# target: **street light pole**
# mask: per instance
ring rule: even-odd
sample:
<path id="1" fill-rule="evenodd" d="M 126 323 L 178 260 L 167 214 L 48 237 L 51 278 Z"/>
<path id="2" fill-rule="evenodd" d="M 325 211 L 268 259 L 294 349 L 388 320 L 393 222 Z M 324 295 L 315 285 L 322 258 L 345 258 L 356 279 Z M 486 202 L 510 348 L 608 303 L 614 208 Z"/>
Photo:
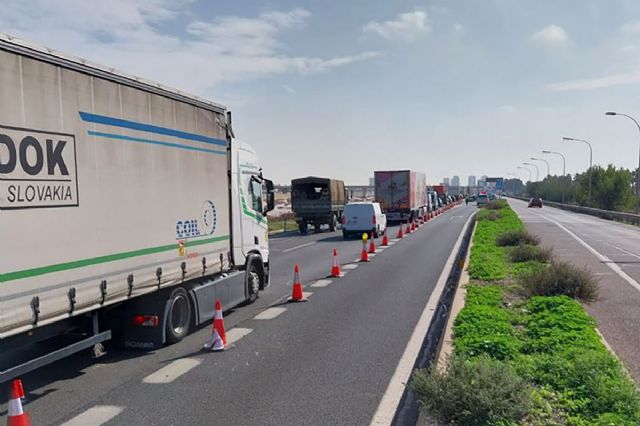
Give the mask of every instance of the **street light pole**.
<path id="1" fill-rule="evenodd" d="M 537 161 L 542 161 L 546 163 L 547 167 L 547 177 L 551 176 L 550 175 L 550 166 L 549 162 L 545 159 L 532 157 L 529 159 Z"/>
<path id="2" fill-rule="evenodd" d="M 588 141 L 580 139 L 565 137 L 563 137 L 563 140 L 568 141 L 572 141 L 581 142 L 587 144 L 589 148 L 590 158 L 588 176 L 589 181 L 588 186 L 589 184 L 588 195 L 588 204 L 590 207 L 591 203 L 591 194 L 592 180 L 591 176 L 592 162 L 592 147 L 590 143 Z"/>
<path id="3" fill-rule="evenodd" d="M 563 165 L 562 180 L 561 182 L 562 186 L 562 203 L 566 202 L 565 201 L 565 185 L 564 181 L 566 174 L 566 159 L 564 155 L 562 153 L 553 151 L 545 150 L 542 151 L 543 154 L 553 154 L 557 155 L 561 157 L 563 161 Z"/>
<path id="4" fill-rule="evenodd" d="M 610 116 L 617 116 L 617 115 L 626 117 L 632 120 L 636 125 L 640 133 L 640 124 L 635 118 L 631 116 L 626 114 L 609 111 L 605 113 L 605 115 Z M 640 146 L 639 149 L 639 154 L 638 169 L 636 175 L 636 195 L 640 195 Z"/>
<path id="5" fill-rule="evenodd" d="M 525 167 L 519 166 L 516 168 L 519 169 L 526 170 L 529 174 L 529 182 L 533 181 L 532 180 L 532 173 L 530 169 Z"/>
<path id="6" fill-rule="evenodd" d="M 536 182 L 540 181 L 539 180 L 539 169 L 537 165 L 533 163 L 523 162 L 524 165 L 527 165 L 535 167 L 536 171 Z"/>

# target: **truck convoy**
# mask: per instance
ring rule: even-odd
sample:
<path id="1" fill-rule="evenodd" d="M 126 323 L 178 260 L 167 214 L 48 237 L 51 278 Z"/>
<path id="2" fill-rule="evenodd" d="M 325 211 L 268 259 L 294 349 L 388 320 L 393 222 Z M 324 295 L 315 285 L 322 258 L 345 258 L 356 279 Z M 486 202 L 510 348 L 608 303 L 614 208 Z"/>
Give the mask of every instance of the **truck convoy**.
<path id="1" fill-rule="evenodd" d="M 389 222 L 403 222 L 423 215 L 427 210 L 427 195 L 425 174 L 409 170 L 397 170 L 393 171 L 374 171 L 375 201 L 381 204 Z"/>
<path id="2" fill-rule="evenodd" d="M 297 224 L 301 233 L 306 233 L 309 225 L 313 225 L 316 231 L 320 230 L 322 224 L 329 225 L 330 232 L 335 230 L 344 210 L 347 198 L 344 183 L 344 181 L 318 177 L 306 177 L 292 180 L 291 185 L 291 203 Z"/>
<path id="3" fill-rule="evenodd" d="M 0 36 L 0 231 L 2 250 L 0 257 L 0 383 L 89 347 L 99 356 L 102 343 L 117 332 L 126 346 L 148 348 L 179 341 L 194 327 L 214 317 L 216 298 L 227 308 L 258 298 L 258 292 L 269 285 L 269 255 L 266 213 L 273 208 L 273 183 L 264 177 L 254 150 L 234 138 L 230 113 L 224 106 L 5 36 Z M 337 187 L 344 201 L 342 186 Z"/>

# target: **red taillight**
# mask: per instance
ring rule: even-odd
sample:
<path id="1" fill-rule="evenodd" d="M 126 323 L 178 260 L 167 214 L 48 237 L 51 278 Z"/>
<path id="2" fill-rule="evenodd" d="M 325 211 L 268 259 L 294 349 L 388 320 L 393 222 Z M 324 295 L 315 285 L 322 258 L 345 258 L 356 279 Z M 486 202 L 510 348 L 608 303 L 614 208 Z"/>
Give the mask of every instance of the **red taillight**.
<path id="1" fill-rule="evenodd" d="M 373 225 L 377 224 L 377 220 L 375 215 L 373 215 L 372 218 L 372 224 L 375 224 Z"/>
<path id="2" fill-rule="evenodd" d="M 159 320 L 158 316 L 152 315 L 136 315 L 133 319 L 133 325 L 140 326 L 153 327 L 157 327 L 159 324 Z"/>

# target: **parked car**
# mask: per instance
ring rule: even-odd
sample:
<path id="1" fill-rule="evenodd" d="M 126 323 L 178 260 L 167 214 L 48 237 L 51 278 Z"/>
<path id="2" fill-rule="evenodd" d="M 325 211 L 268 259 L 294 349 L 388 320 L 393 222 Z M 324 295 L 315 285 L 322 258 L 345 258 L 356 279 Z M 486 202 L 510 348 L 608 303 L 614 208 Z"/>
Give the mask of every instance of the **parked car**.
<path id="1" fill-rule="evenodd" d="M 354 202 L 346 205 L 343 214 L 342 223 L 343 237 L 347 238 L 352 235 L 360 235 L 365 232 L 376 237 L 380 236 L 386 229 L 387 225 L 387 219 L 378 202 Z"/>
<path id="2" fill-rule="evenodd" d="M 528 204 L 528 207 L 537 207 L 541 208 L 543 207 L 543 203 L 541 198 L 531 198 Z"/>
<path id="3" fill-rule="evenodd" d="M 487 194 L 479 194 L 477 198 L 476 203 L 478 207 L 481 207 L 488 204 L 489 203 L 489 199 Z"/>

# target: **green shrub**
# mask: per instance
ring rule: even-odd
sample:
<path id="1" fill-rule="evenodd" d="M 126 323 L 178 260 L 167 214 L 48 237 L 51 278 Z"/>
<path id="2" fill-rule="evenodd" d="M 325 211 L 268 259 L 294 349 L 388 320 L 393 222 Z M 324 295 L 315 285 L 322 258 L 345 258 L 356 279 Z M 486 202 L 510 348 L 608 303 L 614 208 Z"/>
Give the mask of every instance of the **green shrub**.
<path id="1" fill-rule="evenodd" d="M 460 357 L 454 357 L 448 361 L 445 373 L 439 373 L 435 368 L 415 371 L 410 384 L 416 390 L 421 406 L 445 424 L 452 424 L 473 426 L 503 424 L 512 424 L 522 419 L 529 410 L 531 403 L 531 388 L 526 382 L 516 375 L 512 368 L 506 363 L 486 357 L 481 357 L 471 360 Z"/>
<path id="2" fill-rule="evenodd" d="M 493 200 L 486 205 L 485 208 L 492 210 L 500 210 L 502 209 L 509 208 L 508 203 L 506 200 Z"/>
<path id="3" fill-rule="evenodd" d="M 524 229 L 515 229 L 513 230 L 509 230 L 497 236 L 496 240 L 496 244 L 503 247 L 506 246 L 516 246 L 524 244 L 534 245 L 538 245 L 540 242 L 539 238 L 530 234 Z"/>
<path id="4" fill-rule="evenodd" d="M 552 262 L 548 268 L 533 271 L 529 274 L 525 274 L 519 277 L 519 281 L 526 295 L 531 296 L 548 296 L 565 295 L 586 302 L 595 301 L 598 293 L 598 283 L 589 270 L 579 268 L 571 264 L 564 262 Z"/>
<path id="5" fill-rule="evenodd" d="M 503 300 L 503 295 L 504 291 L 501 287 L 492 285 L 483 286 L 473 285 L 468 285 L 466 289 L 467 292 L 466 297 L 466 306 L 477 305 L 484 305 L 498 307 L 502 306 Z"/>
<path id="6" fill-rule="evenodd" d="M 490 210 L 486 216 L 486 219 L 490 221 L 494 221 L 500 219 L 502 216 L 500 211 L 498 210 Z"/>
<path id="7" fill-rule="evenodd" d="M 512 262 L 521 262 L 534 261 L 544 263 L 546 263 L 550 261 L 552 257 L 552 250 L 549 248 L 542 248 L 534 245 L 526 244 L 521 244 L 514 247 L 509 250 L 509 257 Z"/>

